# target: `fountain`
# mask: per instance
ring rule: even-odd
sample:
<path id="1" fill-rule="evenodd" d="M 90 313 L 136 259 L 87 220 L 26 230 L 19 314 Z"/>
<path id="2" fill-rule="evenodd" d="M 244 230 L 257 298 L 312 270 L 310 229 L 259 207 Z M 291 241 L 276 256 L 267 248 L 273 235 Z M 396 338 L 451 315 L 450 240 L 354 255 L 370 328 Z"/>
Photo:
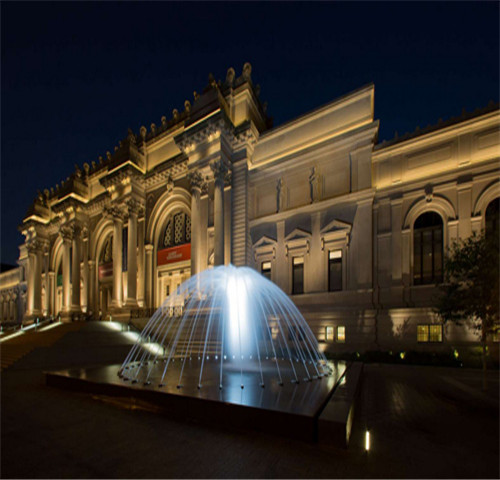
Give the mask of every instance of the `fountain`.
<path id="1" fill-rule="evenodd" d="M 221 389 L 238 385 L 242 390 L 246 386 L 257 385 L 263 388 L 272 384 L 282 386 L 287 382 L 297 383 L 317 380 L 331 373 L 325 357 L 319 350 L 317 341 L 298 309 L 283 291 L 273 283 L 249 267 L 236 267 L 229 265 L 206 270 L 190 278 L 168 297 L 147 324 L 119 370 L 118 375 L 124 381 L 162 387 L 173 384 L 178 388 L 209 388 L 215 386 Z"/>
<path id="2" fill-rule="evenodd" d="M 124 324 L 109 324 L 119 334 L 135 341 L 122 365 L 89 366 L 45 373 L 47 385 L 81 390 L 107 396 L 119 397 L 135 406 L 136 402 L 175 418 L 188 419 L 228 426 L 255 429 L 313 441 L 323 434 L 330 440 L 340 431 L 341 444 L 345 442 L 348 420 L 352 421 L 351 404 L 346 401 L 346 392 L 356 392 L 349 379 L 346 362 L 327 361 L 307 323 L 295 305 L 281 289 L 251 268 L 228 265 L 206 270 L 192 277 L 177 288 L 153 315 L 140 334 L 132 331 Z M 345 417 L 339 425 L 338 417 Z M 339 402 L 334 402 L 338 391 Z"/>

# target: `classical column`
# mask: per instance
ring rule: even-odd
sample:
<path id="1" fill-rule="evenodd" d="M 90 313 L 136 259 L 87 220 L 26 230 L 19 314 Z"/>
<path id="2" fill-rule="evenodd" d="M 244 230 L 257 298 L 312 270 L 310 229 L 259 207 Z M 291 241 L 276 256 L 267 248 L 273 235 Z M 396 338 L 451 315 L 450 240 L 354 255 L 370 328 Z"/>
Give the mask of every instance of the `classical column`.
<path id="1" fill-rule="evenodd" d="M 88 260 L 89 240 L 88 229 L 84 228 L 82 231 L 83 255 L 81 275 L 82 273 L 82 291 L 81 306 L 83 311 L 88 312 L 90 308 L 89 297 L 89 275 Z"/>
<path id="2" fill-rule="evenodd" d="M 35 305 L 35 290 L 34 285 L 35 281 L 36 257 L 36 250 L 35 246 L 31 243 L 27 244 L 28 258 L 27 286 L 27 310 L 26 312 L 27 316 L 32 316 L 34 311 Z"/>
<path id="3" fill-rule="evenodd" d="M 137 307 L 137 233 L 138 213 L 140 206 L 138 202 L 132 198 L 127 201 L 128 215 L 128 237 L 127 262 L 128 266 L 127 275 L 127 294 L 126 305 L 132 307 Z"/>
<path id="4" fill-rule="evenodd" d="M 46 249 L 43 256 L 44 262 L 44 276 L 45 298 L 45 303 L 43 306 L 43 315 L 47 317 L 50 313 L 50 290 L 49 267 L 49 254 L 48 249 Z"/>
<path id="5" fill-rule="evenodd" d="M 153 245 L 149 244 L 145 246 L 146 262 L 145 290 L 146 305 L 149 309 L 153 307 L 152 288 L 153 264 Z"/>
<path id="6" fill-rule="evenodd" d="M 93 260 L 89 260 L 88 263 L 88 303 L 87 312 L 91 312 L 93 315 L 97 315 L 98 313 L 96 306 L 95 295 L 95 283 L 96 273 L 95 268 L 96 262 Z"/>
<path id="7" fill-rule="evenodd" d="M 220 265 L 224 265 L 224 189 L 225 177 L 227 173 L 227 169 L 222 160 L 218 160 L 211 163 L 210 166 L 214 175 L 214 235 L 214 266 Z"/>
<path id="8" fill-rule="evenodd" d="M 121 307 L 122 303 L 122 246 L 123 224 L 122 216 L 113 216 L 113 223 L 114 228 L 113 233 L 113 288 L 112 307 Z"/>
<path id="9" fill-rule="evenodd" d="M 70 310 L 77 313 L 81 311 L 80 298 L 81 300 L 80 278 L 81 280 L 81 227 L 73 223 L 72 258 L 72 264 L 71 281 L 72 285 L 71 306 Z"/>
<path id="10" fill-rule="evenodd" d="M 192 276 L 200 272 L 200 268 L 200 197 L 203 184 L 203 178 L 201 174 L 198 170 L 195 170 L 189 174 L 189 179 L 191 186 L 191 274 Z"/>
<path id="11" fill-rule="evenodd" d="M 34 309 L 33 314 L 38 316 L 42 315 L 42 270 L 43 256 L 43 252 L 39 246 L 36 252 L 36 260 L 35 264 L 36 266 L 35 270 L 34 287 Z"/>
<path id="12" fill-rule="evenodd" d="M 145 217 L 141 216 L 138 220 L 138 262 L 137 266 L 138 290 L 138 303 L 142 306 L 144 306 L 145 296 L 145 281 L 144 260 L 145 252 L 144 248 L 145 222 Z"/>
<path id="13" fill-rule="evenodd" d="M 60 231 L 63 241 L 62 263 L 63 291 L 62 308 L 62 312 L 69 312 L 70 306 L 70 271 L 71 251 L 72 231 L 69 226 L 62 226 Z"/>
<path id="14" fill-rule="evenodd" d="M 55 315 L 55 305 L 56 285 L 55 272 L 51 271 L 48 274 L 49 281 L 48 282 L 49 287 L 48 308 L 48 314 L 51 315 Z"/>

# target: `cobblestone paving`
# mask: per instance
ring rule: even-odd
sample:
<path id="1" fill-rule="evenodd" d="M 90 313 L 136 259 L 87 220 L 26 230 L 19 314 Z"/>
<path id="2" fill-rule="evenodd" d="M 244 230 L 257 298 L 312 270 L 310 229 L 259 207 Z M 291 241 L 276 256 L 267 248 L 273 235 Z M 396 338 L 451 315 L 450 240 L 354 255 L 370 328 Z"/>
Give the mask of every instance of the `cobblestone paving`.
<path id="1" fill-rule="evenodd" d="M 499 478 L 499 431 L 498 372 L 489 372 L 489 390 L 485 395 L 480 389 L 480 371 L 441 368 L 380 365 L 366 365 L 361 402 L 356 416 L 350 448 L 343 450 L 257 433 L 225 430 L 166 418 L 141 409 L 130 410 L 109 399 L 49 388 L 44 385 L 42 369 L 101 363 L 120 363 L 131 342 L 118 332 L 106 331 L 102 325 L 88 324 L 78 332 L 70 332 L 53 346 L 34 350 L 2 373 L 1 410 L 1 478 L 359 478 Z M 371 431 L 371 450 L 367 453 L 363 447 L 366 427 Z"/>

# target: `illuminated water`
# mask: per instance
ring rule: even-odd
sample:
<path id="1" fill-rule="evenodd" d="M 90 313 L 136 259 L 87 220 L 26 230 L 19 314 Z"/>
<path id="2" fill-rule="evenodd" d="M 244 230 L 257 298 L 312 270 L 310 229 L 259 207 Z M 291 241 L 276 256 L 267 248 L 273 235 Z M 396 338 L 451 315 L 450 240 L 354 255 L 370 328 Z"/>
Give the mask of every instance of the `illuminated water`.
<path id="1" fill-rule="evenodd" d="M 319 350 L 317 341 L 303 317 L 293 303 L 281 289 L 251 268 L 228 265 L 206 270 L 192 277 L 169 296 L 151 318 L 120 368 L 118 375 L 125 381 L 161 386 L 175 384 L 178 388 L 215 386 L 220 389 L 236 383 L 242 388 L 253 385 L 281 385 L 285 382 L 313 381 L 331 373 L 325 358 Z"/>

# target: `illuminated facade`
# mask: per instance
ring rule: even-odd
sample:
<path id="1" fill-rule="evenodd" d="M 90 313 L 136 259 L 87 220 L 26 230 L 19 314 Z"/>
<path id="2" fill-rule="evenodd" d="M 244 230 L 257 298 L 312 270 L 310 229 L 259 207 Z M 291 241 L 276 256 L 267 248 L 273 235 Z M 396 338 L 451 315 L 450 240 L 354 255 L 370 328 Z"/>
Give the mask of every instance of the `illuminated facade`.
<path id="1" fill-rule="evenodd" d="M 449 326 L 442 330 L 432 312 L 432 296 L 441 277 L 443 255 L 450 242 L 486 228 L 486 223 L 498 222 L 500 142 L 498 105 L 377 145 L 378 120 L 374 120 L 374 85 L 368 85 L 274 129 L 251 77 L 251 66 L 246 63 L 239 78 L 231 68 L 222 83 L 211 78 L 204 91 L 160 123 L 127 135 L 105 158 L 79 168 L 59 185 L 38 195 L 21 226 L 26 241 L 20 248 L 17 300 L 25 319 L 60 315 L 64 319 L 85 314 L 120 320 L 147 318 L 178 285 L 195 273 L 218 264 L 250 265 L 268 277 L 292 297 L 320 340 L 359 350 L 384 345 L 473 340 L 464 328 Z M 10 302 L 2 287 L 2 321 L 12 319 Z"/>

